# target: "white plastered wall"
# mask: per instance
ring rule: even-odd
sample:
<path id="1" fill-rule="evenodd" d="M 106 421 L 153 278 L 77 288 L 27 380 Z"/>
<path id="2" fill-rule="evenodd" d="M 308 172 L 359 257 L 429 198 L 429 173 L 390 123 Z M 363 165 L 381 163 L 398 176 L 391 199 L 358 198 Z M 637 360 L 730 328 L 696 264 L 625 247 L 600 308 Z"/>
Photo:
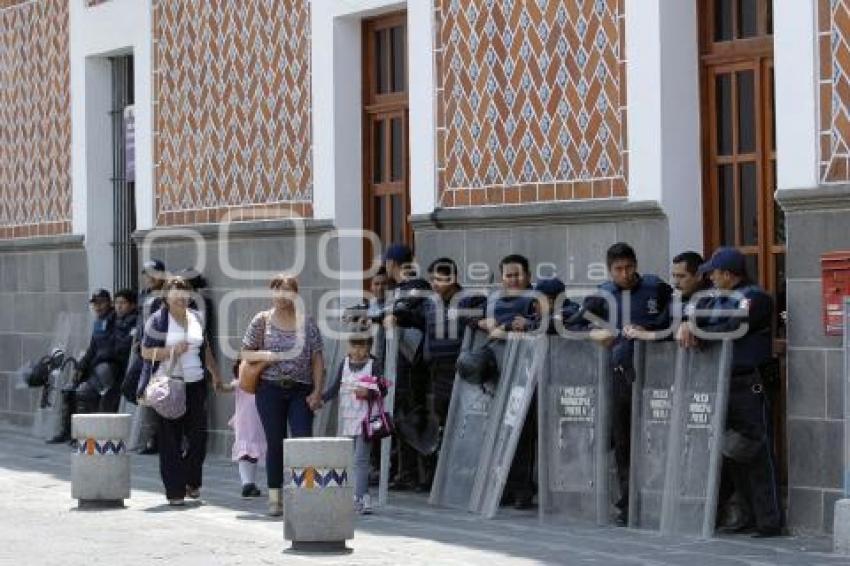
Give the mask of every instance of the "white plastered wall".
<path id="1" fill-rule="evenodd" d="M 415 214 L 433 212 L 436 200 L 436 123 L 433 57 L 433 9 L 431 0 L 311 0 L 313 162 L 314 166 L 314 216 L 319 219 L 333 219 L 338 229 L 361 230 L 363 216 L 362 185 L 362 19 L 407 9 L 408 46 L 409 127 L 411 212 Z M 363 264 L 361 239 L 346 236 L 339 244 L 342 271 L 359 271 Z M 347 283 L 353 288 L 360 288 L 361 282 L 353 280 Z"/>
<path id="2" fill-rule="evenodd" d="M 703 239 L 699 69 L 696 0 L 626 0 L 626 36 L 629 178 L 629 199 L 635 201 L 658 201 L 668 216 L 670 233 L 669 250 L 670 257 L 684 250 L 703 250 Z"/>
<path id="3" fill-rule="evenodd" d="M 816 42 L 817 32 L 816 0 L 775 0 L 774 5 L 774 55 L 777 173 L 777 189 L 818 187 L 818 118 L 818 75 Z"/>
<path id="4" fill-rule="evenodd" d="M 88 9 L 84 0 L 70 0 L 70 50 L 72 141 L 72 233 L 84 235 L 88 259 L 89 286 L 111 288 L 113 279 L 112 227 L 113 209 L 112 186 L 112 130 L 109 112 L 111 108 L 111 70 L 108 57 L 123 54 L 132 54 L 134 58 L 134 77 L 136 136 L 136 208 L 138 229 L 147 229 L 153 226 L 152 46 L 150 0 L 112 0 Z"/>

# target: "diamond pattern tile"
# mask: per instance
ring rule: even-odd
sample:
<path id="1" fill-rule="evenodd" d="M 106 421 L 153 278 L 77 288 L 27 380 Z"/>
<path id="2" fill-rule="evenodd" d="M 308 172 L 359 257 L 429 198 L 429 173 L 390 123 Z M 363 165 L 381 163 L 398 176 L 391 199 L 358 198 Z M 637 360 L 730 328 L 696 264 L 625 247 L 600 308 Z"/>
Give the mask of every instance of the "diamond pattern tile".
<path id="1" fill-rule="evenodd" d="M 821 121 L 820 138 L 821 180 L 825 183 L 850 181 L 850 0 L 820 0 L 818 5 L 820 73 L 820 90 L 819 94 Z"/>
<path id="2" fill-rule="evenodd" d="M 68 2 L 52 0 L 42 0 L 21 4 L 0 0 L 0 237 L 15 237 L 63 233 L 69 231 L 71 211 L 70 160 L 71 131 L 70 116 L 68 19 Z"/>
<path id="3" fill-rule="evenodd" d="M 259 203 L 308 203 L 312 197 L 310 98 L 309 5 L 308 0 L 154 0 L 154 26 L 157 105 L 155 118 L 156 186 L 159 223 L 173 223 L 177 212 L 247 206 Z"/>
<path id="4" fill-rule="evenodd" d="M 576 192 L 577 182 L 593 196 L 617 196 L 625 190 L 624 137 L 625 102 L 623 16 L 619 0 L 437 0 L 437 54 L 440 122 L 438 156 L 442 205 L 493 204 L 569 198 L 585 198 Z M 504 188 L 499 193 L 487 190 L 496 187 Z M 539 186 L 555 184 L 552 191 Z"/>

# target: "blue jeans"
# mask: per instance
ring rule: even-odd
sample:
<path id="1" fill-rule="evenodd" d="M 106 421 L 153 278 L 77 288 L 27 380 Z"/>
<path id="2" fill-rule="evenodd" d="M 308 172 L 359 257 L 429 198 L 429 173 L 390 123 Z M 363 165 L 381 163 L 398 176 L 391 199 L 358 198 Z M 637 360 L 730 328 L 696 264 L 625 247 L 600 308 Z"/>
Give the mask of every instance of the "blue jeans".
<path id="1" fill-rule="evenodd" d="M 354 473 L 355 497 L 360 500 L 364 495 L 368 493 L 368 486 L 371 458 L 371 442 L 367 440 L 361 434 L 353 437 L 354 443 Z"/>
<path id="2" fill-rule="evenodd" d="M 305 399 L 313 388 L 308 385 L 297 384 L 290 388 L 284 388 L 262 379 L 255 396 L 255 402 L 264 430 L 267 442 L 266 469 L 269 490 L 282 488 L 283 478 L 283 442 L 287 435 L 287 423 L 294 438 L 311 436 L 313 415 Z"/>

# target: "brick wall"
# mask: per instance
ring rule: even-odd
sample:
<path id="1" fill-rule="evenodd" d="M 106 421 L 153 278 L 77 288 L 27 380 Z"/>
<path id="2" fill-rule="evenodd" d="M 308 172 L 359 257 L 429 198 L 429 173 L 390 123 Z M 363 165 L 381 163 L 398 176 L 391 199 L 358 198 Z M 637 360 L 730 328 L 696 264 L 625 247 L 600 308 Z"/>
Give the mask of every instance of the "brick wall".
<path id="1" fill-rule="evenodd" d="M 69 71 L 68 1 L 42 0 L 22 4 L 13 0 L 0 0 L 0 238 L 16 238 L 70 233 L 71 212 L 70 159 L 71 133 Z"/>
<path id="2" fill-rule="evenodd" d="M 153 0 L 153 24 L 155 43 L 155 199 L 159 225 L 189 224 L 215 222 L 222 216 L 255 204 L 288 205 L 298 214 L 311 217 L 312 183 L 310 103 L 309 3 L 305 0 L 219 0 L 213 1 Z"/>
<path id="3" fill-rule="evenodd" d="M 625 196 L 627 183 L 624 0 L 560 0 L 545 2 L 474 0 L 436 0 L 438 103 L 438 178 L 441 206 L 448 207 L 488 204 L 492 205 Z"/>

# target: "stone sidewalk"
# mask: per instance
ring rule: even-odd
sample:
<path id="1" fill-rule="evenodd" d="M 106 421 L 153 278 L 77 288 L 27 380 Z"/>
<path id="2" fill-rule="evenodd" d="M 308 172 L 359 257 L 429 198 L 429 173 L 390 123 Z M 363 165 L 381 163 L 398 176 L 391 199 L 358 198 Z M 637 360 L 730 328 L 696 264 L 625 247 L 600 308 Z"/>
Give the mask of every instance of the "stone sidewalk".
<path id="1" fill-rule="evenodd" d="M 850 559 L 829 554 L 831 539 L 794 537 L 757 541 L 745 537 L 723 538 L 707 541 L 672 538 L 614 528 L 540 527 L 534 514 L 506 510 L 494 521 L 483 521 L 471 515 L 431 508 L 422 496 L 391 493 L 391 505 L 372 516 L 359 519 L 351 554 L 331 556 L 303 555 L 285 552 L 281 522 L 264 517 L 265 502 L 241 500 L 235 465 L 223 459 L 208 459 L 201 503 L 174 510 L 164 503 L 155 457 L 133 456 L 133 495 L 124 510 L 77 510 L 70 496 L 68 447 L 48 446 L 16 429 L 0 428 L 0 564 L 52 565 L 141 564 L 197 565 L 295 564 L 338 565 L 468 565 L 584 564 L 603 565 L 821 565 L 850 564 Z"/>

